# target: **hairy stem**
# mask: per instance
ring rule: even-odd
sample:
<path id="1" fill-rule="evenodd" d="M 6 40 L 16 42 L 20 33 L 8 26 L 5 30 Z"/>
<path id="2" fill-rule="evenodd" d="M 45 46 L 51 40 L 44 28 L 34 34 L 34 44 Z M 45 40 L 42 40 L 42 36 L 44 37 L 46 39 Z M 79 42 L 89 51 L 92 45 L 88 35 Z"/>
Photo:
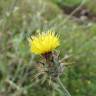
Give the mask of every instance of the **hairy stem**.
<path id="1" fill-rule="evenodd" d="M 71 96 L 71 95 L 65 87 L 61 81 L 59 77 L 57 80 L 59 84 L 62 88 L 64 92 L 65 96 Z"/>

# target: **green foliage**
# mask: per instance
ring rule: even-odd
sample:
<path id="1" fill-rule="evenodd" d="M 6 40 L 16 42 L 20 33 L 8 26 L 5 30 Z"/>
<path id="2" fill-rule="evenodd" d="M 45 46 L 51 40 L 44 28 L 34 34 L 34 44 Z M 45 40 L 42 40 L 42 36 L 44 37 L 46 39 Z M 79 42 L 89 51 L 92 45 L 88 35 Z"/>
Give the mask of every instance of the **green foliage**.
<path id="1" fill-rule="evenodd" d="M 55 2 L 59 4 L 70 6 L 72 6 L 80 4 L 82 1 L 83 0 L 52 0 Z"/>
<path id="2" fill-rule="evenodd" d="M 54 2 L 60 5 L 69 6 L 70 7 L 79 5 L 82 1 L 85 1 L 83 0 L 51 0 Z M 86 1 L 87 1 L 88 0 L 86 0 Z"/>
<path id="3" fill-rule="evenodd" d="M 72 95 L 73 96 L 95 96 L 96 92 L 96 73 L 96 41 L 96 24 L 91 22 L 87 24 L 85 24 L 86 20 L 83 24 L 75 22 L 74 20 L 68 19 L 56 5 L 46 0 L 2 0 L 0 2 L 0 95 L 2 96 L 22 96 L 20 92 L 24 91 L 24 96 L 55 96 L 63 96 L 60 88 L 58 88 L 58 85 L 55 85 L 56 90 L 54 92 L 52 89 L 47 83 L 42 84 L 40 80 L 39 82 L 37 78 L 36 81 L 32 79 L 36 74 L 33 66 L 35 61 L 37 61 L 41 58 L 30 53 L 30 52 L 28 44 L 28 40 L 27 40 L 30 35 L 36 34 L 38 29 L 42 31 L 48 30 L 49 29 L 53 29 L 60 35 L 61 43 L 60 48 L 59 46 L 58 51 L 60 51 L 60 58 L 66 56 L 64 57 L 68 57 L 67 61 L 72 64 L 65 68 L 63 77 L 61 75 L 61 79 L 63 83 Z M 11 84 L 11 87 L 15 86 L 18 90 L 18 85 L 20 90 L 10 92 L 11 89 L 7 90 L 6 88 Z M 70 3 L 72 3 L 76 4 L 81 1 L 79 0 L 65 0 L 67 4 L 74 5 Z M 11 78 L 12 82 L 10 83 L 8 80 L 6 85 L 6 79 Z M 13 81 L 16 85 L 12 84 Z M 63 0 L 59 2 L 64 2 Z"/>
<path id="4" fill-rule="evenodd" d="M 91 0 L 93 1 L 89 0 L 85 5 L 92 13 L 92 14 L 96 15 L 96 8 L 95 3 L 96 5 L 96 0 Z"/>

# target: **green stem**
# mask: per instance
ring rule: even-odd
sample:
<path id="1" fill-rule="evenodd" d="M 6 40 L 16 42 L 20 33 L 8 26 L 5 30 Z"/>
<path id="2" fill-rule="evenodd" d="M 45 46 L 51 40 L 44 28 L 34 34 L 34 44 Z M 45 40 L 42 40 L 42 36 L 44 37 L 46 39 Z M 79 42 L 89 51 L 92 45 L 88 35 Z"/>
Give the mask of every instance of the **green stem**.
<path id="1" fill-rule="evenodd" d="M 53 89 L 52 96 L 55 96 L 55 91 Z"/>
<path id="2" fill-rule="evenodd" d="M 62 88 L 65 93 L 65 96 L 71 96 L 71 95 L 65 87 L 61 81 L 59 77 L 57 80 L 59 84 Z"/>

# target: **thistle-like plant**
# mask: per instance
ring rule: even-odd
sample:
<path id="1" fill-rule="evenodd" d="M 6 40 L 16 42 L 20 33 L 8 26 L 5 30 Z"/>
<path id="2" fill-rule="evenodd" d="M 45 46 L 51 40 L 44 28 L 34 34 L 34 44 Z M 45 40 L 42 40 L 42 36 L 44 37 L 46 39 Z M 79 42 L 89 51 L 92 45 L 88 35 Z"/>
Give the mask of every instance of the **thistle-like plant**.
<path id="1" fill-rule="evenodd" d="M 42 58 L 43 59 L 35 64 L 35 68 L 37 69 L 37 76 L 36 74 L 35 79 L 38 78 L 40 78 L 41 79 L 43 83 L 47 81 L 48 81 L 48 84 L 53 86 L 52 87 L 54 87 L 54 85 L 58 83 L 63 89 L 63 91 L 65 95 L 66 96 L 71 96 L 62 83 L 59 77 L 60 77 L 61 74 L 63 74 L 64 65 L 61 63 L 58 55 L 58 51 L 57 53 L 55 50 L 59 45 L 60 47 L 60 39 L 58 35 L 54 32 L 50 30 L 46 31 L 48 32 L 44 32 L 40 33 L 36 36 L 30 36 L 32 37 L 27 40 L 29 40 L 29 44 L 31 52 L 35 54 L 40 55 Z"/>

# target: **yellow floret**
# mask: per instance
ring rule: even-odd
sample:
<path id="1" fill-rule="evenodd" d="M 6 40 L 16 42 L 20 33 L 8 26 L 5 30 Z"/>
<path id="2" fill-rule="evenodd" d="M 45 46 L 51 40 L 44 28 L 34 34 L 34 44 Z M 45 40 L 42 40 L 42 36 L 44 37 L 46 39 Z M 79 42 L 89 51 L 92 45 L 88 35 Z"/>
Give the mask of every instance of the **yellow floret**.
<path id="1" fill-rule="evenodd" d="M 29 38 L 29 42 L 30 48 L 32 53 L 39 54 L 44 54 L 50 52 L 54 49 L 59 46 L 60 42 L 59 41 L 59 37 L 57 35 L 56 36 L 54 32 L 50 31 L 46 32 L 47 33 L 43 32 L 40 34 L 39 34 L 31 39 L 32 38 Z"/>

